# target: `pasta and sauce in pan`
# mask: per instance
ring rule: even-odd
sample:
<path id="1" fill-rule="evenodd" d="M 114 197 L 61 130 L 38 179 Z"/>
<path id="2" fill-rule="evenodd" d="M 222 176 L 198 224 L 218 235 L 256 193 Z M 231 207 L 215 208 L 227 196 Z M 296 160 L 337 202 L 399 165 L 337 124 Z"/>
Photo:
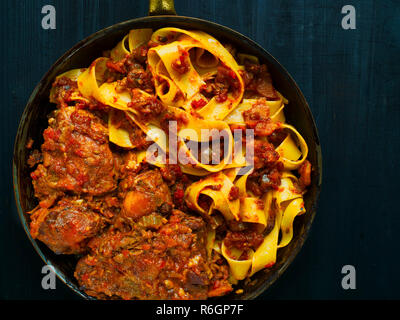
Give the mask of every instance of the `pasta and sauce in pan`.
<path id="1" fill-rule="evenodd" d="M 32 150 L 28 163 L 34 170 L 31 175 L 38 206 L 31 213 L 30 234 L 44 243 L 55 253 L 75 255 L 78 259 L 75 276 L 81 288 L 89 295 L 102 299 L 203 299 L 225 295 L 231 292 L 239 282 L 276 263 L 278 249 L 287 246 L 293 237 L 293 222 L 296 216 L 305 214 L 303 196 L 310 184 L 311 164 L 307 159 L 308 147 L 300 133 L 285 121 L 284 107 L 289 102 L 274 87 L 266 65 L 260 64 L 257 57 L 237 52 L 231 45 L 222 43 L 204 32 L 167 27 L 158 30 L 144 29 L 131 30 L 112 50 L 103 53 L 86 68 L 71 70 L 55 78 L 49 100 L 57 106 L 49 116 L 49 127 L 44 130 L 41 150 Z M 147 153 L 153 146 L 156 150 L 150 158 Z M 202 134 L 204 128 L 214 133 L 206 136 Z M 250 131 L 252 139 L 245 139 Z"/>

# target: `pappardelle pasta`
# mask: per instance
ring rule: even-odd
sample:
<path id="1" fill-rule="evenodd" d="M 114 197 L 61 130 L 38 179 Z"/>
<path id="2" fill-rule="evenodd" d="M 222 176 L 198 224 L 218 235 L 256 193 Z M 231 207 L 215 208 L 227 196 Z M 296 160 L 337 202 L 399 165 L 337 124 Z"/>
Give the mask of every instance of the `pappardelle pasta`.
<path id="1" fill-rule="evenodd" d="M 50 101 L 58 106 L 49 117 L 49 127 L 43 132 L 44 142 L 40 151 L 33 151 L 28 162 L 35 170 L 31 173 L 34 189 L 40 205 L 31 212 L 31 234 L 57 253 L 79 255 L 75 276 L 80 286 L 90 295 L 103 299 L 202 299 L 229 294 L 241 280 L 248 279 L 261 270 L 270 268 L 276 263 L 278 250 L 288 245 L 293 237 L 293 223 L 296 217 L 305 213 L 303 196 L 311 182 L 311 165 L 308 159 L 308 145 L 294 126 L 286 123 L 285 112 L 286 98 L 274 88 L 269 69 L 254 56 L 238 52 L 229 44 L 222 44 L 209 34 L 199 31 L 168 27 L 157 30 L 145 29 L 131 30 L 116 46 L 93 61 L 90 66 L 65 72 L 56 78 L 50 93 Z"/>

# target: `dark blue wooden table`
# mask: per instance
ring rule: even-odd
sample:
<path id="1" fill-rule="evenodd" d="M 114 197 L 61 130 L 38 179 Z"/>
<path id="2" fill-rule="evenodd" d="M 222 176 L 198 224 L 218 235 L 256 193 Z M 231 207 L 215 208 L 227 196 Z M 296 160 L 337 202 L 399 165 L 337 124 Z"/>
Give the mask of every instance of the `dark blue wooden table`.
<path id="1" fill-rule="evenodd" d="M 268 299 L 399 299 L 400 276 L 399 239 L 400 219 L 399 192 L 400 170 L 396 167 L 400 162 L 400 1 L 388 0 L 303 1 L 275 0 L 197 1 L 175 0 L 177 14 L 207 19 L 228 26 L 252 38 L 273 54 L 291 74 L 298 83 L 309 103 L 317 123 L 323 150 L 323 186 L 316 218 L 305 246 L 286 272 L 261 298 Z M 24 106 L 34 87 L 54 61 L 78 41 L 98 30 L 124 20 L 147 15 L 148 3 L 144 0 L 74 0 L 9 0 L 0 2 L 1 78 L 1 121 L 0 258 L 0 299 L 78 299 L 69 289 L 57 280 L 57 290 L 43 290 L 41 284 L 43 263 L 30 244 L 18 219 L 12 190 L 11 165 L 13 142 Z M 56 10 L 56 30 L 43 30 L 41 25 L 43 5 L 52 4 Z M 353 265 L 356 270 L 356 290 L 344 290 L 341 285 L 343 265 Z M 343 30 L 341 23 L 343 16 L 341 10 L 344 5 L 353 5 L 356 10 L 356 29 Z"/>

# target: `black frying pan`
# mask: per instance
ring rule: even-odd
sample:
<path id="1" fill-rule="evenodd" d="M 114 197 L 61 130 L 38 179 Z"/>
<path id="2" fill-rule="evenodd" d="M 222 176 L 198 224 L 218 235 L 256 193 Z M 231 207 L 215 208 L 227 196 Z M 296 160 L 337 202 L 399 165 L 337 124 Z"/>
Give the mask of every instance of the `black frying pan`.
<path id="1" fill-rule="evenodd" d="M 199 29 L 211 34 L 219 40 L 232 44 L 241 52 L 251 54 L 259 57 L 261 62 L 267 64 L 275 86 L 290 102 L 285 109 L 287 121 L 295 126 L 305 139 L 309 147 L 309 159 L 314 169 L 312 173 L 312 183 L 305 197 L 306 214 L 295 219 L 294 238 L 288 246 L 279 250 L 276 264 L 272 268 L 260 271 L 252 277 L 252 281 L 246 284 L 242 283 L 237 286 L 244 291 L 240 295 L 232 293 L 222 299 L 254 299 L 270 286 L 286 269 L 300 250 L 306 238 L 315 215 L 317 197 L 320 190 L 322 174 L 322 165 L 321 150 L 316 126 L 308 105 L 302 93 L 293 79 L 274 57 L 253 41 L 239 33 L 221 25 L 196 18 L 177 16 L 174 7 L 173 0 L 150 0 L 149 17 L 138 18 L 120 23 L 99 31 L 78 43 L 64 54 L 50 69 L 35 88 L 26 106 L 21 118 L 15 141 L 13 164 L 13 181 L 17 207 L 22 224 L 33 246 L 45 263 L 53 266 L 59 278 L 76 293 L 85 299 L 93 299 L 80 290 L 73 275 L 76 262 L 75 256 L 61 255 L 56 255 L 42 243 L 33 239 L 29 232 L 29 216 L 27 212 L 31 210 L 38 204 L 34 196 L 30 175 L 31 170 L 27 164 L 29 152 L 25 147 L 30 137 L 34 140 L 34 148 L 39 149 L 43 142 L 42 133 L 47 126 L 47 115 L 55 106 L 49 103 L 49 91 L 56 76 L 70 69 L 87 66 L 105 50 L 109 49 L 116 45 L 130 29 L 143 28 L 151 28 L 156 29 L 170 26 L 187 29 Z"/>

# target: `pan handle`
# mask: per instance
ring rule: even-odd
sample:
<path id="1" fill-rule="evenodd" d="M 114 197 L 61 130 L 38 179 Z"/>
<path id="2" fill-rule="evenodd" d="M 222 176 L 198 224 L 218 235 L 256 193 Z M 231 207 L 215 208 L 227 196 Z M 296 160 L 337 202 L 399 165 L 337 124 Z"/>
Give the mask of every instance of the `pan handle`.
<path id="1" fill-rule="evenodd" d="M 162 15 L 177 15 L 177 14 L 174 7 L 174 0 L 149 0 L 149 16 Z"/>

